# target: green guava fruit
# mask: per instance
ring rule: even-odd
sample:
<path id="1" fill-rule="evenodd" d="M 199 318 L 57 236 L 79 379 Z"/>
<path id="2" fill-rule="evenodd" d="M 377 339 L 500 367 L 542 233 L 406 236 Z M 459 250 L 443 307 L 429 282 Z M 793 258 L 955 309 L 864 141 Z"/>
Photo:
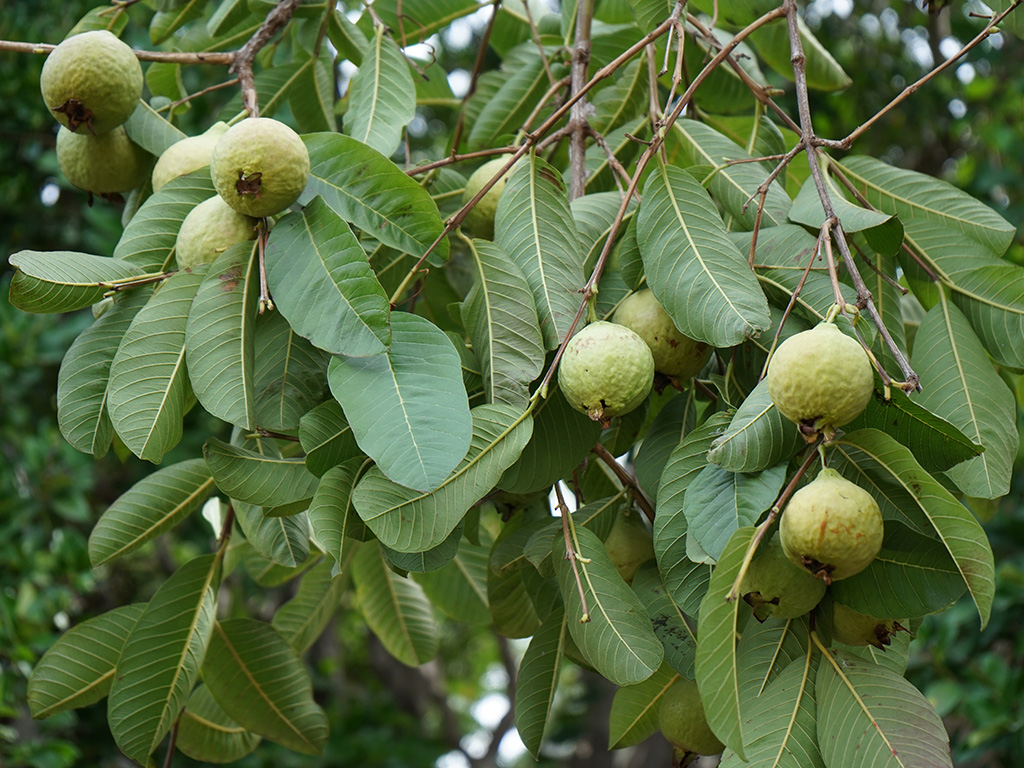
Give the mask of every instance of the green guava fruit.
<path id="1" fill-rule="evenodd" d="M 834 641 L 855 646 L 870 645 L 883 650 L 891 644 L 891 637 L 897 631 L 904 629 L 899 622 L 891 619 L 881 619 L 860 613 L 839 603 L 833 603 L 832 637 Z"/>
<path id="2" fill-rule="evenodd" d="M 644 289 L 628 296 L 618 307 L 613 317 L 613 321 L 629 328 L 638 334 L 651 348 L 656 371 L 683 381 L 690 378 L 703 368 L 711 353 L 711 347 L 705 343 L 696 341 L 679 332 L 671 318 L 658 301 L 650 289 Z"/>
<path id="3" fill-rule="evenodd" d="M 46 57 L 41 74 L 40 89 L 45 103 L 56 119 L 72 132 L 78 132 L 79 126 L 85 126 L 87 132 L 98 136 L 109 132 L 124 123 L 135 109 L 142 94 L 143 74 L 138 60 L 130 48 L 108 30 L 84 32 L 64 40 Z"/>
<path id="4" fill-rule="evenodd" d="M 794 565 L 785 554 L 778 536 L 774 536 L 763 544 L 750 565 L 740 590 L 744 600 L 754 608 L 754 616 L 760 621 L 773 617 L 785 619 L 797 618 L 811 611 L 822 600 L 827 588 L 825 582 L 816 578 L 805 569 Z"/>
<path id="5" fill-rule="evenodd" d="M 696 682 L 682 677 L 672 685 L 664 694 L 659 704 L 658 715 L 659 728 L 667 740 L 678 750 L 703 755 L 715 755 L 725 748 L 709 727 Z"/>
<path id="6" fill-rule="evenodd" d="M 209 165 L 214 147 L 229 127 L 226 122 L 218 122 L 201 135 L 184 138 L 172 145 L 161 154 L 152 172 L 152 184 L 154 193 L 158 191 L 171 180 Z"/>
<path id="7" fill-rule="evenodd" d="M 597 320 L 573 336 L 566 347 L 558 369 L 558 384 L 569 405 L 593 419 L 606 424 L 611 418 L 627 413 L 640 405 L 645 400 L 653 385 L 654 363 L 650 348 L 637 334 L 621 325 Z"/>
<path id="8" fill-rule="evenodd" d="M 627 584 L 631 584 L 639 567 L 655 557 L 652 535 L 636 513 L 619 512 L 611 530 L 603 543 L 611 561 Z"/>
<path id="9" fill-rule="evenodd" d="M 767 376 L 770 397 L 782 415 L 797 424 L 806 439 L 812 442 L 820 431 L 831 437 L 837 428 L 847 424 L 863 412 L 873 394 L 874 378 L 871 362 L 858 341 L 842 333 L 833 323 L 822 323 L 815 327 L 789 337 L 777 349 L 770 359 Z"/>
<path id="10" fill-rule="evenodd" d="M 827 467 L 810 483 L 793 494 L 781 516 L 779 535 L 783 549 L 790 560 L 829 584 L 833 581 L 847 578 L 865 569 L 880 551 L 885 530 L 878 505 L 869 493 Z"/>
<path id="11" fill-rule="evenodd" d="M 469 236 L 489 240 L 493 239 L 495 214 L 500 197 L 510 175 L 511 170 L 496 182 L 466 216 L 461 225 L 462 230 Z M 467 182 L 463 196 L 463 205 L 467 204 L 480 190 L 508 161 L 508 157 L 499 157 L 484 164 L 471 174 Z"/>
<path id="12" fill-rule="evenodd" d="M 257 219 L 239 213 L 226 204 L 220 197 L 215 195 L 195 206 L 184 219 L 176 239 L 175 256 L 179 269 L 185 269 L 212 262 L 227 248 L 237 243 L 255 239 Z"/>
<path id="13" fill-rule="evenodd" d="M 281 212 L 297 200 L 305 187 L 309 175 L 310 163 L 308 152 L 299 135 L 287 125 L 271 118 L 247 118 L 228 129 L 221 137 L 215 146 L 210 163 L 212 180 L 218 193 L 231 207 L 240 213 L 255 217 L 271 216 Z"/>
<path id="14" fill-rule="evenodd" d="M 119 126 L 110 132 L 96 136 L 82 131 L 75 133 L 63 127 L 59 129 L 56 144 L 58 164 L 68 181 L 79 188 L 95 194 L 112 194 L 128 191 L 138 186 L 145 180 L 149 166 L 149 155 L 129 138 L 124 128 Z"/>

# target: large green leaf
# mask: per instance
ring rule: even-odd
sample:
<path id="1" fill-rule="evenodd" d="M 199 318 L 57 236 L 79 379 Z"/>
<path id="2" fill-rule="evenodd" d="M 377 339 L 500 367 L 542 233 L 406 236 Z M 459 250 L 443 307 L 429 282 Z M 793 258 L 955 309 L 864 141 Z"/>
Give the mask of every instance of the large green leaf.
<path id="1" fill-rule="evenodd" d="M 178 717 L 198 679 L 215 621 L 216 595 L 220 574 L 220 559 L 213 554 L 195 558 L 179 568 L 154 594 L 128 636 L 117 665 L 117 673 L 111 688 L 108 706 L 108 723 L 118 746 L 124 754 L 144 765 Z"/>
<path id="2" fill-rule="evenodd" d="M 260 741 L 260 737 L 247 731 L 232 720 L 215 701 L 205 685 L 198 686 L 189 699 L 180 721 L 177 734 L 176 746 L 179 751 L 197 761 L 217 763 L 226 763 L 238 760 L 255 750 Z"/>
<path id="3" fill-rule="evenodd" d="M 728 237 L 718 211 L 702 186 L 682 169 L 660 164 L 651 174 L 644 188 L 642 204 L 638 213 L 637 236 L 649 285 L 680 331 L 690 337 L 718 347 L 730 347 L 770 325 L 770 317 L 767 302 L 745 257 Z"/>
<path id="4" fill-rule="evenodd" d="M 89 537 L 89 554 L 91 563 L 95 567 L 133 551 L 143 544 L 177 525 L 198 508 L 213 489 L 213 479 L 205 463 L 200 459 L 190 459 L 160 469 L 144 478 L 123 494 L 107 509 L 96 523 Z"/>
<path id="5" fill-rule="evenodd" d="M 219 489 L 233 499 L 247 503 L 271 508 L 311 498 L 320 480 L 308 471 L 302 459 L 287 459 L 232 445 L 211 436 L 204 446 L 204 456 Z"/>
<path id="6" fill-rule="evenodd" d="M 185 346 L 186 328 L 191 302 L 205 274 L 205 268 L 179 272 L 164 281 L 150 300 L 135 316 L 125 334 L 111 364 L 107 408 L 114 430 L 128 448 L 138 457 L 158 464 L 165 452 L 181 441 L 182 419 L 192 395 L 185 363 Z"/>
<path id="7" fill-rule="evenodd" d="M 685 677 L 692 679 L 697 641 L 694 625 L 669 596 L 655 562 L 649 561 L 640 566 L 635 575 L 631 586 L 646 607 L 656 635 L 665 647 L 665 662 L 669 667 Z"/>
<path id="8" fill-rule="evenodd" d="M 39 313 L 67 312 L 86 307 L 101 300 L 104 294 L 110 289 L 109 281 L 128 279 L 143 274 L 138 269 L 112 258 L 68 251 L 43 252 L 24 250 L 10 255 L 9 263 L 17 269 L 10 286 L 10 302 L 23 311 Z"/>
<path id="9" fill-rule="evenodd" d="M 318 58 L 306 57 L 297 57 L 302 61 L 293 87 L 289 90 L 289 102 L 298 130 L 303 133 L 336 129 L 335 104 L 335 86 L 333 74 L 333 58 L 328 47 L 323 45 Z"/>
<path id="10" fill-rule="evenodd" d="M 326 372 L 329 356 L 294 331 L 280 312 L 269 312 L 257 317 L 255 329 L 255 346 L 254 384 L 256 424 L 265 429 L 274 430 L 292 430 L 299 426 L 302 416 L 321 401 L 327 389 Z"/>
<path id="11" fill-rule="evenodd" d="M 727 470 L 735 472 L 756 472 L 770 467 L 794 454 L 803 443 L 792 422 L 782 417 L 768 393 L 767 379 L 763 379 L 751 392 L 737 410 L 727 430 L 714 441 L 707 459 Z"/>
<path id="12" fill-rule="evenodd" d="M 287 516 L 281 516 L 266 514 L 264 508 L 242 502 L 235 502 L 236 519 L 255 553 L 265 558 L 267 569 L 275 566 L 285 569 L 297 569 L 305 563 L 310 556 L 309 539 L 310 528 L 307 514 L 303 512 Z M 289 574 L 282 574 L 284 581 L 297 574 L 297 570 Z M 265 573 L 263 581 L 254 574 L 258 582 L 263 583 L 270 577 Z"/>
<path id="13" fill-rule="evenodd" d="M 422 552 L 440 544 L 462 519 L 469 508 L 494 487 L 504 470 L 518 458 L 532 432 L 532 419 L 517 409 L 499 405 L 483 405 L 472 409 L 473 433 L 468 452 L 449 477 L 436 489 L 428 493 L 418 492 L 391 481 L 375 466 L 360 479 L 353 496 L 353 502 L 360 516 L 383 544 L 401 552 Z"/>
<path id="14" fill-rule="evenodd" d="M 804 70 L 807 86 L 812 89 L 827 91 L 836 91 L 848 87 L 853 81 L 824 45 L 815 37 L 802 18 L 798 18 L 798 28 L 804 54 Z M 760 27 L 751 35 L 750 40 L 766 63 L 782 76 L 792 81 L 794 77 L 794 73 L 787 21 L 782 19 Z"/>
<path id="15" fill-rule="evenodd" d="M 334 563 L 331 559 L 326 558 L 304 574 L 294 597 L 279 608 L 274 615 L 272 625 L 297 653 L 303 653 L 319 638 L 340 606 L 341 597 L 349 582 L 347 576 L 331 577 Z"/>
<path id="16" fill-rule="evenodd" d="M 516 727 L 524 744 L 534 757 L 538 757 L 545 728 L 549 720 L 561 670 L 567 631 L 567 624 L 565 612 L 558 610 L 549 614 L 532 638 L 520 662 L 516 680 L 514 710 Z"/>
<path id="17" fill-rule="evenodd" d="M 895 215 L 865 208 L 847 201 L 841 189 L 831 176 L 825 176 L 825 187 L 829 193 L 835 215 L 841 220 L 843 229 L 845 233 L 864 232 L 871 243 L 885 244 L 887 255 L 893 255 L 903 242 L 903 225 Z M 812 229 L 820 229 L 826 218 L 817 187 L 814 178 L 808 178 L 803 184 L 789 212 L 789 218 L 795 223 L 801 224 Z"/>
<path id="18" fill-rule="evenodd" d="M 659 707 L 664 695 L 680 677 L 669 665 L 664 664 L 653 675 L 642 682 L 620 688 L 615 692 L 609 716 L 609 730 L 608 745 L 610 749 L 618 749 L 635 745 L 652 735 L 659 727 Z"/>
<path id="19" fill-rule="evenodd" d="M 144 610 L 144 605 L 134 604 L 119 607 L 81 623 L 64 633 L 46 652 L 34 667 L 28 682 L 26 697 L 33 718 L 45 718 L 60 712 L 89 705 L 101 700 L 108 694 L 116 671 L 116 665 L 126 638 Z"/>
<path id="20" fill-rule="evenodd" d="M 381 472 L 396 483 L 421 491 L 436 489 L 464 456 L 469 446 L 472 428 L 467 395 L 462 382 L 461 361 L 449 338 L 427 319 L 407 313 L 393 313 L 392 318 L 392 343 L 386 354 L 359 358 L 334 357 L 329 365 L 328 377 L 331 390 L 343 409 L 360 448 L 375 460 Z"/>
<path id="21" fill-rule="evenodd" d="M 313 474 L 321 476 L 330 468 L 348 459 L 361 455 L 350 427 L 345 419 L 340 404 L 332 399 L 315 407 L 301 417 L 299 425 L 299 437 L 301 446 L 306 455 L 305 462 L 308 468 Z"/>
<path id="22" fill-rule="evenodd" d="M 346 551 L 346 535 L 351 536 L 351 530 L 357 526 L 362 527 L 351 502 L 355 482 L 366 461 L 361 457 L 350 458 L 326 471 L 321 478 L 309 507 L 308 514 L 314 537 L 327 553 L 340 567 Z"/>
<path id="23" fill-rule="evenodd" d="M 469 134 L 468 144 L 471 149 L 480 149 L 507 143 L 523 126 L 525 122 L 551 84 L 539 56 L 533 54 L 512 71 L 495 94 L 484 105 Z M 556 65 L 552 72 L 558 71 L 560 75 L 565 71 L 563 66 Z"/>
<path id="24" fill-rule="evenodd" d="M 386 27 L 378 26 L 360 65 L 350 84 L 348 109 L 344 119 L 345 133 L 385 155 L 390 155 L 398 148 L 404 127 L 415 115 L 416 98 L 414 85 L 408 64 L 399 48 L 391 38 L 385 34 Z"/>

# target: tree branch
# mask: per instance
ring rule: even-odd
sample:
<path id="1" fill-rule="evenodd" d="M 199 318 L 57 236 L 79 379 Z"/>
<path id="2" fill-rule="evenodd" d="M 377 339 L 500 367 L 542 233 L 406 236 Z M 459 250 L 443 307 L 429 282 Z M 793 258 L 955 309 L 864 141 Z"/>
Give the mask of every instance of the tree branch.
<path id="1" fill-rule="evenodd" d="M 229 71 L 237 75 L 241 85 L 243 105 L 251 117 L 258 117 L 258 97 L 255 86 L 252 66 L 256 56 L 290 20 L 300 0 L 280 0 L 251 38 L 235 53 Z"/>
<path id="2" fill-rule="evenodd" d="M 570 135 L 569 151 L 570 167 L 570 182 L 569 197 L 570 201 L 579 198 L 585 193 L 586 173 L 585 155 L 588 123 L 587 118 L 588 105 L 585 98 L 581 98 L 572 105 L 569 123 Z M 594 7 L 594 0 L 578 0 L 575 39 L 571 71 L 571 94 L 574 95 L 586 85 L 591 49 L 591 23 Z"/>
<path id="3" fill-rule="evenodd" d="M 639 486 L 635 477 L 619 464 L 614 457 L 602 443 L 598 442 L 591 449 L 613 472 L 622 484 L 629 489 L 638 506 L 653 524 L 655 516 L 655 511 L 650 502 Z"/>

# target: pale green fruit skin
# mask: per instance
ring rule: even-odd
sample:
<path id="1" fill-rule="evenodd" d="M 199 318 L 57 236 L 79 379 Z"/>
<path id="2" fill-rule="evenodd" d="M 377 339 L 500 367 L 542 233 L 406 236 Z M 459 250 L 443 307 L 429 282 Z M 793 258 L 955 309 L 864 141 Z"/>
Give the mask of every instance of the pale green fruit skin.
<path id="1" fill-rule="evenodd" d="M 240 214 L 230 207 L 218 196 L 214 196 L 195 206 L 184 219 L 176 240 L 175 255 L 179 269 L 185 269 L 212 262 L 227 248 L 237 243 L 255 239 L 257 219 Z"/>
<path id="2" fill-rule="evenodd" d="M 122 126 L 96 137 L 85 131 L 72 132 L 62 126 L 58 132 L 56 147 L 58 163 L 67 180 L 78 188 L 97 194 L 111 194 L 125 192 L 138 186 L 145 180 L 148 170 L 150 156 L 130 139 Z"/>
<path id="3" fill-rule="evenodd" d="M 271 118 L 247 118 L 228 129 L 216 144 L 210 162 L 212 180 L 217 191 L 227 204 L 240 213 L 254 217 L 272 216 L 284 210 L 299 198 L 308 180 L 310 165 L 308 151 L 298 134 L 285 124 Z M 258 187 L 258 197 L 255 190 L 241 193 L 238 188 L 240 182 Z"/>
<path id="4" fill-rule="evenodd" d="M 722 751 L 724 746 L 711 730 L 708 724 L 696 682 L 683 678 L 673 684 L 663 696 L 659 705 L 658 716 L 659 728 L 667 740 L 679 750 L 704 755 L 713 755 Z"/>
<path id="5" fill-rule="evenodd" d="M 759 548 L 757 555 L 751 563 L 740 590 L 745 600 L 755 608 L 755 615 L 760 621 L 770 617 L 789 619 L 800 617 L 811 611 L 823 598 L 827 588 L 826 584 L 809 573 L 806 569 L 794 565 L 785 554 L 778 536 L 770 539 Z"/>
<path id="6" fill-rule="evenodd" d="M 890 644 L 890 638 L 897 630 L 896 621 L 889 619 L 881 619 L 860 613 L 846 606 L 835 603 L 833 609 L 832 640 L 854 646 L 870 645 L 882 649 Z"/>
<path id="7" fill-rule="evenodd" d="M 769 394 L 782 415 L 801 426 L 808 436 L 822 430 L 828 435 L 854 419 L 863 412 L 872 396 L 874 384 L 873 368 L 867 355 L 858 342 L 842 333 L 833 323 L 822 323 L 814 328 L 791 336 L 780 345 L 770 360 L 767 374 Z"/>
<path id="8" fill-rule="evenodd" d="M 627 584 L 631 584 L 639 567 L 644 563 L 654 559 L 655 555 L 652 536 L 636 513 L 626 514 L 621 512 L 616 515 L 615 523 L 604 541 L 604 545 L 611 561 Z"/>
<path id="9" fill-rule="evenodd" d="M 466 216 L 461 225 L 462 230 L 469 236 L 483 239 L 492 240 L 494 235 L 494 220 L 497 206 L 502 192 L 511 173 L 511 170 L 496 182 Z M 508 157 L 500 157 L 484 164 L 470 175 L 463 196 L 463 205 L 467 204 L 480 190 L 508 161 Z"/>
<path id="10" fill-rule="evenodd" d="M 654 363 L 649 347 L 637 334 L 621 325 L 603 321 L 598 321 L 587 326 L 573 337 L 566 347 L 558 369 L 559 386 L 569 405 L 597 421 L 604 421 L 629 412 L 644 402 L 653 385 Z"/>
<path id="11" fill-rule="evenodd" d="M 613 317 L 613 321 L 629 328 L 638 334 L 651 348 L 656 371 L 683 380 L 691 378 L 703 368 L 711 354 L 711 346 L 687 337 L 678 330 L 671 318 L 658 301 L 650 289 L 643 289 L 627 297 L 618 307 Z"/>
<path id="12" fill-rule="evenodd" d="M 43 99 L 55 119 L 65 127 L 69 127 L 70 115 L 55 111 L 72 98 L 78 101 L 93 114 L 88 125 L 80 124 L 75 131 L 102 135 L 123 124 L 135 109 L 142 94 L 143 74 L 138 60 L 130 48 L 108 30 L 84 32 L 64 40 L 46 57 L 41 74 L 40 87 Z"/>
<path id="13" fill-rule="evenodd" d="M 877 503 L 869 493 L 831 469 L 823 469 L 815 480 L 794 493 L 781 516 L 779 535 L 783 549 L 792 562 L 814 573 L 822 572 L 826 582 L 848 578 L 864 570 L 877 555 L 882 545 L 884 531 L 883 520 Z M 804 565 L 805 557 L 810 564 Z"/>
<path id="14" fill-rule="evenodd" d="M 204 133 L 194 137 L 189 137 L 175 143 L 161 154 L 152 172 L 152 184 L 154 193 L 159 191 L 166 183 L 173 179 L 209 165 L 214 148 L 220 138 L 228 129 L 227 123 L 219 122 L 212 126 Z"/>

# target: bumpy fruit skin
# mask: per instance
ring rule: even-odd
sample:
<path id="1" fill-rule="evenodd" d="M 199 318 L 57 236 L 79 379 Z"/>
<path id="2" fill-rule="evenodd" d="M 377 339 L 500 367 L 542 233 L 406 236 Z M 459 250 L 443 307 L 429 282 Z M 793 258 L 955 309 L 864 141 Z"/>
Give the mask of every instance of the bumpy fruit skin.
<path id="1" fill-rule="evenodd" d="M 629 412 L 637 407 L 645 400 L 653 385 L 654 364 L 650 349 L 638 335 L 624 326 L 599 320 L 587 326 L 573 337 L 567 345 L 558 369 L 559 386 L 570 405 L 595 421 L 607 422 L 612 418 Z"/>
<path id="2" fill-rule="evenodd" d="M 194 207 L 184 219 L 176 240 L 175 255 L 179 270 L 213 262 L 227 248 L 236 243 L 255 239 L 257 219 L 240 214 L 230 207 L 218 196 L 213 196 Z"/>
<path id="3" fill-rule="evenodd" d="M 663 696 L 659 705 L 658 717 L 660 731 L 673 746 L 682 751 L 704 755 L 713 755 L 722 751 L 724 746 L 711 730 L 708 725 L 696 682 L 683 678 L 673 684 Z"/>
<path id="4" fill-rule="evenodd" d="M 891 644 L 891 637 L 897 631 L 904 628 L 896 621 L 889 619 L 881 619 L 860 613 L 844 605 L 833 603 L 832 640 L 854 646 L 870 645 L 883 650 Z"/>
<path id="5" fill-rule="evenodd" d="M 511 173 L 511 170 L 495 183 L 467 215 L 461 225 L 462 230 L 471 237 L 492 240 L 494 235 L 494 217 L 501 194 Z M 480 190 L 509 160 L 505 157 L 500 157 L 484 164 L 470 175 L 463 196 L 463 205 L 469 202 Z"/>
<path id="6" fill-rule="evenodd" d="M 212 180 L 217 191 L 227 204 L 240 213 L 254 217 L 272 216 L 284 210 L 298 199 L 307 182 L 310 168 L 308 151 L 298 134 L 285 124 L 270 118 L 248 118 L 231 127 L 216 144 L 210 163 Z"/>
<path id="7" fill-rule="evenodd" d="M 619 512 L 616 517 L 615 523 L 604 541 L 604 545 L 611 561 L 627 584 L 631 584 L 639 567 L 655 557 L 652 536 L 638 515 Z"/>
<path id="8" fill-rule="evenodd" d="M 749 568 L 740 590 L 744 600 L 754 608 L 754 617 L 761 621 L 771 617 L 790 619 L 799 617 L 811 611 L 823 598 L 827 588 L 824 581 L 817 579 L 805 569 L 794 565 L 784 553 L 779 537 L 775 536 L 762 545 Z"/>
<path id="9" fill-rule="evenodd" d="M 108 133 L 125 122 L 135 109 L 142 94 L 143 74 L 138 60 L 130 48 L 108 30 L 84 32 L 64 40 L 46 58 L 41 74 L 40 87 L 44 101 L 55 118 L 73 133 L 82 131 L 96 135 Z"/>
<path id="10" fill-rule="evenodd" d="M 857 341 L 845 335 L 833 323 L 822 323 L 814 328 L 791 336 L 780 345 L 770 360 L 767 374 L 769 394 L 782 415 L 799 426 L 805 437 L 812 441 L 820 430 L 829 436 L 862 413 L 871 398 L 874 384 L 872 367 L 869 358 Z"/>
<path id="11" fill-rule="evenodd" d="M 644 289 L 630 295 L 620 304 L 613 317 L 613 321 L 629 328 L 638 334 L 651 348 L 656 371 L 683 380 L 691 378 L 703 368 L 711 353 L 711 347 L 705 343 L 693 340 L 680 332 L 668 314 L 657 300 L 650 289 Z"/>
<path id="12" fill-rule="evenodd" d="M 152 172 L 152 185 L 155 193 L 171 180 L 209 165 L 214 147 L 228 129 L 227 123 L 219 121 L 202 134 L 184 139 L 175 143 L 161 154 Z"/>
<path id="13" fill-rule="evenodd" d="M 149 155 L 131 140 L 122 126 L 102 135 L 94 136 L 84 131 L 73 133 L 62 126 L 58 132 L 56 147 L 58 163 L 65 176 L 74 186 L 95 194 L 113 194 L 130 190 L 143 183 L 148 171 Z"/>
<path id="14" fill-rule="evenodd" d="M 779 535 L 783 549 L 790 560 L 828 583 L 852 576 L 866 568 L 879 552 L 883 540 L 884 526 L 878 505 L 869 493 L 831 469 L 825 468 L 811 483 L 794 493 L 781 516 Z"/>

